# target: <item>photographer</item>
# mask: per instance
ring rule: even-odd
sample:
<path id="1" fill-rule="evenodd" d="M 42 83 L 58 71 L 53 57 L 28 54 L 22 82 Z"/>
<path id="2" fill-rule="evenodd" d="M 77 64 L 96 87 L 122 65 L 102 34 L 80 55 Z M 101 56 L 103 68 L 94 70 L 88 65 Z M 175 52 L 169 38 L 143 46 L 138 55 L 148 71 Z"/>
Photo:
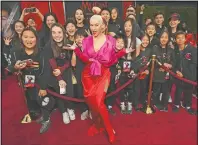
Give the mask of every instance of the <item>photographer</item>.
<path id="1" fill-rule="evenodd" d="M 32 14 L 30 13 L 34 13 L 38 14 L 38 15 L 42 21 L 44 21 L 44 17 L 40 11 L 35 7 L 30 7 L 32 8 L 24 8 L 21 15 L 19 20 L 22 21 L 24 21 L 24 17 L 27 15 Z M 27 27 L 31 27 L 35 28 L 35 31 L 37 26 L 37 25 L 34 19 L 35 18 L 30 17 L 30 19 L 29 17 L 26 23 Z"/>

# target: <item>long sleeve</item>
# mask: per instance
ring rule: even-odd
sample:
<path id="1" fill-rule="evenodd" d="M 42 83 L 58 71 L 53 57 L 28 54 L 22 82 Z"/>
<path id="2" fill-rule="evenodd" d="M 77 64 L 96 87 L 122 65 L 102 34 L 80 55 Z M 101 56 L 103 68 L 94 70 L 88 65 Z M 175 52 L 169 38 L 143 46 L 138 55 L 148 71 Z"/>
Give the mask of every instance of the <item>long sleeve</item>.
<path id="1" fill-rule="evenodd" d="M 18 53 L 15 51 L 11 51 L 11 63 L 12 64 L 8 65 L 8 70 L 11 72 L 15 72 L 16 70 L 14 67 L 16 63 L 17 59 L 18 61 L 19 59 L 17 55 Z"/>
<path id="2" fill-rule="evenodd" d="M 51 65 L 52 69 L 53 70 L 58 68 L 56 61 L 53 57 L 52 59 L 49 60 L 49 64 Z M 58 81 L 63 80 L 61 75 L 57 76 L 56 77 Z"/>
<path id="3" fill-rule="evenodd" d="M 87 63 L 89 63 L 90 62 L 88 57 L 83 54 L 84 53 L 79 50 L 81 49 L 76 48 L 74 51 L 76 55 L 80 58 L 82 62 Z"/>
<path id="4" fill-rule="evenodd" d="M 114 52 L 111 57 L 111 58 L 110 62 L 104 65 L 105 67 L 109 67 L 117 63 L 119 58 L 120 58 L 126 54 L 126 50 L 124 49 L 123 49 L 117 53 Z"/>
<path id="5" fill-rule="evenodd" d="M 61 73 L 63 73 L 65 69 L 66 70 L 70 65 L 69 63 L 65 63 L 64 66 L 63 65 L 60 69 Z"/>

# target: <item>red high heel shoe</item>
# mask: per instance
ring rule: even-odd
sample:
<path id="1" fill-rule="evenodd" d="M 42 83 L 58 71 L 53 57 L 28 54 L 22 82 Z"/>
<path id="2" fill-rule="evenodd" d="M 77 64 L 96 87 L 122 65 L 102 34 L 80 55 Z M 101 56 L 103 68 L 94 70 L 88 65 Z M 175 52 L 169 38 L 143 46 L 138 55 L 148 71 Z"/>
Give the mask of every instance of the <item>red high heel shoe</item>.
<path id="1" fill-rule="evenodd" d="M 98 129 L 96 127 L 94 123 L 88 130 L 88 136 L 93 136 L 99 133 Z"/>
<path id="2" fill-rule="evenodd" d="M 109 137 L 109 141 L 112 145 L 115 141 L 115 131 L 113 130 L 108 129 L 107 132 Z"/>
<path id="3" fill-rule="evenodd" d="M 105 131 L 106 130 L 102 127 L 101 127 L 98 129 L 94 123 L 88 130 L 88 136 L 94 136 L 101 133 Z"/>

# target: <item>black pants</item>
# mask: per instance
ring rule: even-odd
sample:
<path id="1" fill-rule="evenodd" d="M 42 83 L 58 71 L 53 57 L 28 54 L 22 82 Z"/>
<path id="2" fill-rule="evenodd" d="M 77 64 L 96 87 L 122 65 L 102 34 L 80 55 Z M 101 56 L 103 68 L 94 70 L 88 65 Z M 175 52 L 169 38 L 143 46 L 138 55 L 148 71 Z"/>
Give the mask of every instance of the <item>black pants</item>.
<path id="1" fill-rule="evenodd" d="M 176 88 L 175 94 L 174 97 L 175 95 L 174 102 L 172 102 L 176 105 L 180 105 L 181 97 L 183 92 L 183 102 L 186 107 L 191 107 L 192 105 L 192 97 L 193 89 L 193 85 L 189 84 L 186 83 L 179 80 L 175 80 Z"/>
<path id="2" fill-rule="evenodd" d="M 139 88 L 140 92 L 140 98 L 139 99 L 141 104 L 144 104 L 145 103 L 147 99 L 148 89 L 149 81 L 149 77 L 147 77 L 143 80 L 140 80 L 140 90 Z"/>
<path id="3" fill-rule="evenodd" d="M 121 102 L 125 102 L 125 94 L 128 93 L 128 96 L 126 101 L 128 102 L 132 102 L 133 106 L 137 106 L 138 104 L 139 89 L 140 81 L 137 79 L 135 79 L 132 83 L 127 86 L 127 87 L 120 91 L 120 100 Z M 126 83 L 129 79 L 128 76 L 122 76 L 120 79 L 120 84 L 122 85 Z"/>
<path id="4" fill-rule="evenodd" d="M 82 99 L 84 99 L 83 92 L 82 84 L 75 84 L 74 87 L 74 94 L 75 98 Z M 84 102 L 79 102 L 81 103 L 76 103 L 78 106 L 81 113 L 82 113 L 89 109 L 87 104 Z"/>
<path id="5" fill-rule="evenodd" d="M 36 112 L 39 113 L 40 111 L 40 107 L 37 100 L 38 98 L 38 91 L 35 87 L 33 88 L 27 88 L 25 92 L 26 99 L 27 105 L 27 107 L 30 113 L 32 112 Z"/>
<path id="6" fill-rule="evenodd" d="M 165 107 L 169 106 L 168 105 L 169 93 L 170 88 L 169 90 L 169 85 L 170 85 L 169 81 L 167 81 L 162 83 L 154 82 L 153 87 L 153 104 L 159 104 Z M 162 94 L 162 99 L 160 102 L 159 96 L 161 92 Z"/>
<path id="7" fill-rule="evenodd" d="M 63 113 L 67 111 L 67 109 L 73 109 L 74 108 L 73 103 L 72 101 L 61 99 L 57 97 L 55 97 L 56 103 L 57 106 L 60 112 Z M 59 94 L 60 88 L 58 87 L 57 88 L 53 88 L 51 89 Z M 67 96 L 67 94 L 64 95 Z"/>
<path id="8" fill-rule="evenodd" d="M 117 94 L 114 95 L 109 97 L 105 99 L 105 103 L 107 107 L 109 106 L 113 106 L 115 103 L 115 99 L 116 101 Z M 116 88 L 117 88 L 114 80 L 111 80 L 110 83 L 107 94 L 108 94 L 116 90 Z"/>

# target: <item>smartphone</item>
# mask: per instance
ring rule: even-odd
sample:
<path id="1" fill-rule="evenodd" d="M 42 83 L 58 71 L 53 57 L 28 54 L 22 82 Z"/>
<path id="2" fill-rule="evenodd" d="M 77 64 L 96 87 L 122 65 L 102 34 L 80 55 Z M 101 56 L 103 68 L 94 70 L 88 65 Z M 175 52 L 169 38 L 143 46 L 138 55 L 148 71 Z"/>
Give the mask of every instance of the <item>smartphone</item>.
<path id="1" fill-rule="evenodd" d="M 28 13 L 36 12 L 36 8 L 26 8 L 25 12 Z"/>
<path id="2" fill-rule="evenodd" d="M 60 94 L 66 94 L 66 87 L 62 88 L 60 86 Z"/>

